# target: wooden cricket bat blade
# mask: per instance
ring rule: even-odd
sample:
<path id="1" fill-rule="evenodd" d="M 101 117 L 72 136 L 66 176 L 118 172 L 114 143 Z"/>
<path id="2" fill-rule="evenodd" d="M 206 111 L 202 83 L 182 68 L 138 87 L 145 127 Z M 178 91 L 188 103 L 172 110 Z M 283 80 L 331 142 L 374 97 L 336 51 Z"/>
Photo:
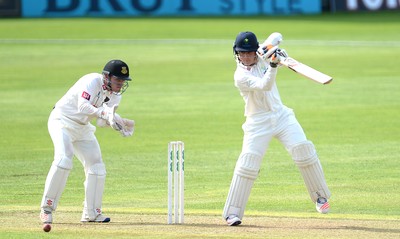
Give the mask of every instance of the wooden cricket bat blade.
<path id="1" fill-rule="evenodd" d="M 302 75 L 316 82 L 323 84 L 329 84 L 333 79 L 332 77 L 327 75 L 312 68 L 300 62 L 299 62 L 293 58 L 289 57 L 283 59 L 280 63 L 280 64 L 285 66 L 297 73 Z"/>

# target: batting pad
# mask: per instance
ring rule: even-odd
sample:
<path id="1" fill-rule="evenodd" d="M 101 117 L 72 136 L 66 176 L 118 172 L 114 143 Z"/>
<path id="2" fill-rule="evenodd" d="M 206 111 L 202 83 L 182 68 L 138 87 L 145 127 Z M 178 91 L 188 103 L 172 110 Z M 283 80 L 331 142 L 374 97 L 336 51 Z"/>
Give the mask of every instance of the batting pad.
<path id="1" fill-rule="evenodd" d="M 47 176 L 45 184 L 44 194 L 42 199 L 41 208 L 49 208 L 52 210 L 56 210 L 58 202 L 65 187 L 69 174 L 70 170 L 58 167 L 59 166 L 52 165 Z"/>
<path id="2" fill-rule="evenodd" d="M 260 167 L 261 161 L 261 156 L 253 154 L 242 154 L 239 158 L 236 165 L 233 178 L 231 184 L 230 189 L 225 205 L 223 213 L 224 220 L 230 215 L 235 215 L 242 219 L 247 202 L 254 182 L 258 175 Z"/>
<path id="3" fill-rule="evenodd" d="M 91 166 L 88 170 L 86 178 L 85 187 L 85 194 L 84 213 L 86 217 L 90 220 L 94 220 L 97 216 L 97 215 L 101 214 L 102 200 L 104 190 L 106 173 L 105 166 L 102 162 Z"/>
<path id="4" fill-rule="evenodd" d="M 297 165 L 301 173 L 311 198 L 314 203 L 316 202 L 319 197 L 323 197 L 329 200 L 331 194 L 327 186 L 323 171 L 314 146 L 311 141 L 306 141 L 302 143 L 293 147 L 291 151 L 293 159 Z"/>

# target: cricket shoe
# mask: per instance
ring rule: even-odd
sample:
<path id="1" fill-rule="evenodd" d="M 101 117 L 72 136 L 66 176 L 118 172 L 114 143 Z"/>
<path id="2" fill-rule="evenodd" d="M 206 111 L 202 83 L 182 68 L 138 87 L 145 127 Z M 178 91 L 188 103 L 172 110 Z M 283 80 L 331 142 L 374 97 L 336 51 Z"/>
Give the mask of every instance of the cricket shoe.
<path id="1" fill-rule="evenodd" d="M 330 208 L 330 206 L 326 198 L 321 197 L 317 199 L 316 206 L 316 210 L 320 213 L 325 214 L 329 212 Z"/>
<path id="2" fill-rule="evenodd" d="M 106 223 L 110 222 L 110 218 L 105 216 L 101 214 L 98 214 L 94 220 L 93 218 L 93 220 L 88 217 L 84 214 L 83 213 L 81 220 L 81 222 L 91 222 L 102 223 Z"/>
<path id="3" fill-rule="evenodd" d="M 235 215 L 231 215 L 227 217 L 226 220 L 228 226 L 236 226 L 241 224 L 241 219 L 239 218 Z"/>
<path id="4" fill-rule="evenodd" d="M 40 220 L 45 224 L 51 224 L 53 220 L 52 215 L 52 211 L 48 211 L 48 210 L 41 209 L 40 216 Z"/>

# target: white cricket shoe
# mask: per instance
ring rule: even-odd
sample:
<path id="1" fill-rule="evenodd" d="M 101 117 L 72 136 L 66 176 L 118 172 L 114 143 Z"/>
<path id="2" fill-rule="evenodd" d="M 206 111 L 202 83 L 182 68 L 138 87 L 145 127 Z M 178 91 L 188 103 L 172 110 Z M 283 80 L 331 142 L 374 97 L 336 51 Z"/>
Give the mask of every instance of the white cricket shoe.
<path id="1" fill-rule="evenodd" d="M 330 206 L 327 199 L 322 197 L 321 197 L 317 199 L 316 206 L 316 210 L 320 213 L 325 214 L 329 212 L 330 208 Z"/>
<path id="2" fill-rule="evenodd" d="M 101 214 L 98 214 L 95 219 L 92 220 L 84 214 L 83 213 L 81 220 L 81 222 L 91 222 L 102 223 L 106 223 L 110 222 L 110 218 L 105 216 Z"/>
<path id="3" fill-rule="evenodd" d="M 52 212 L 50 209 L 50 211 L 48 210 L 44 210 L 42 207 L 40 214 L 40 220 L 45 224 L 51 224 L 53 220 L 52 216 Z"/>
<path id="4" fill-rule="evenodd" d="M 236 226 L 241 224 L 241 219 L 239 218 L 235 215 L 231 215 L 227 217 L 226 220 L 228 226 Z"/>

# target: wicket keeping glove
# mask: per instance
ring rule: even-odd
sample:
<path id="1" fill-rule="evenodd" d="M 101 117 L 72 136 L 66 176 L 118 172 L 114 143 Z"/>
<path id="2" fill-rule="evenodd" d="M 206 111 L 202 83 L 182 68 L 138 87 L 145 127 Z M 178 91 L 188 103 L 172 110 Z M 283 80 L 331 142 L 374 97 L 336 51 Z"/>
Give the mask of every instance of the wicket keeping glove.
<path id="1" fill-rule="evenodd" d="M 115 120 L 116 124 L 118 127 L 118 129 L 117 129 L 123 137 L 128 137 L 133 135 L 135 122 L 132 120 L 124 118 L 121 118 L 116 112 L 115 116 Z"/>
<path id="2" fill-rule="evenodd" d="M 133 135 L 134 131 L 134 126 L 135 124 L 134 120 L 127 119 L 123 118 L 124 126 L 123 130 L 121 131 L 120 132 L 123 137 L 128 137 Z"/>
<path id="3" fill-rule="evenodd" d="M 112 128 L 116 130 L 120 130 L 119 126 L 116 123 L 114 117 L 115 119 L 115 112 L 118 107 L 118 105 L 114 105 L 111 107 L 110 107 L 105 104 L 103 104 L 103 106 L 99 108 L 100 114 L 99 112 L 99 117 L 102 119 L 106 120 Z"/>

